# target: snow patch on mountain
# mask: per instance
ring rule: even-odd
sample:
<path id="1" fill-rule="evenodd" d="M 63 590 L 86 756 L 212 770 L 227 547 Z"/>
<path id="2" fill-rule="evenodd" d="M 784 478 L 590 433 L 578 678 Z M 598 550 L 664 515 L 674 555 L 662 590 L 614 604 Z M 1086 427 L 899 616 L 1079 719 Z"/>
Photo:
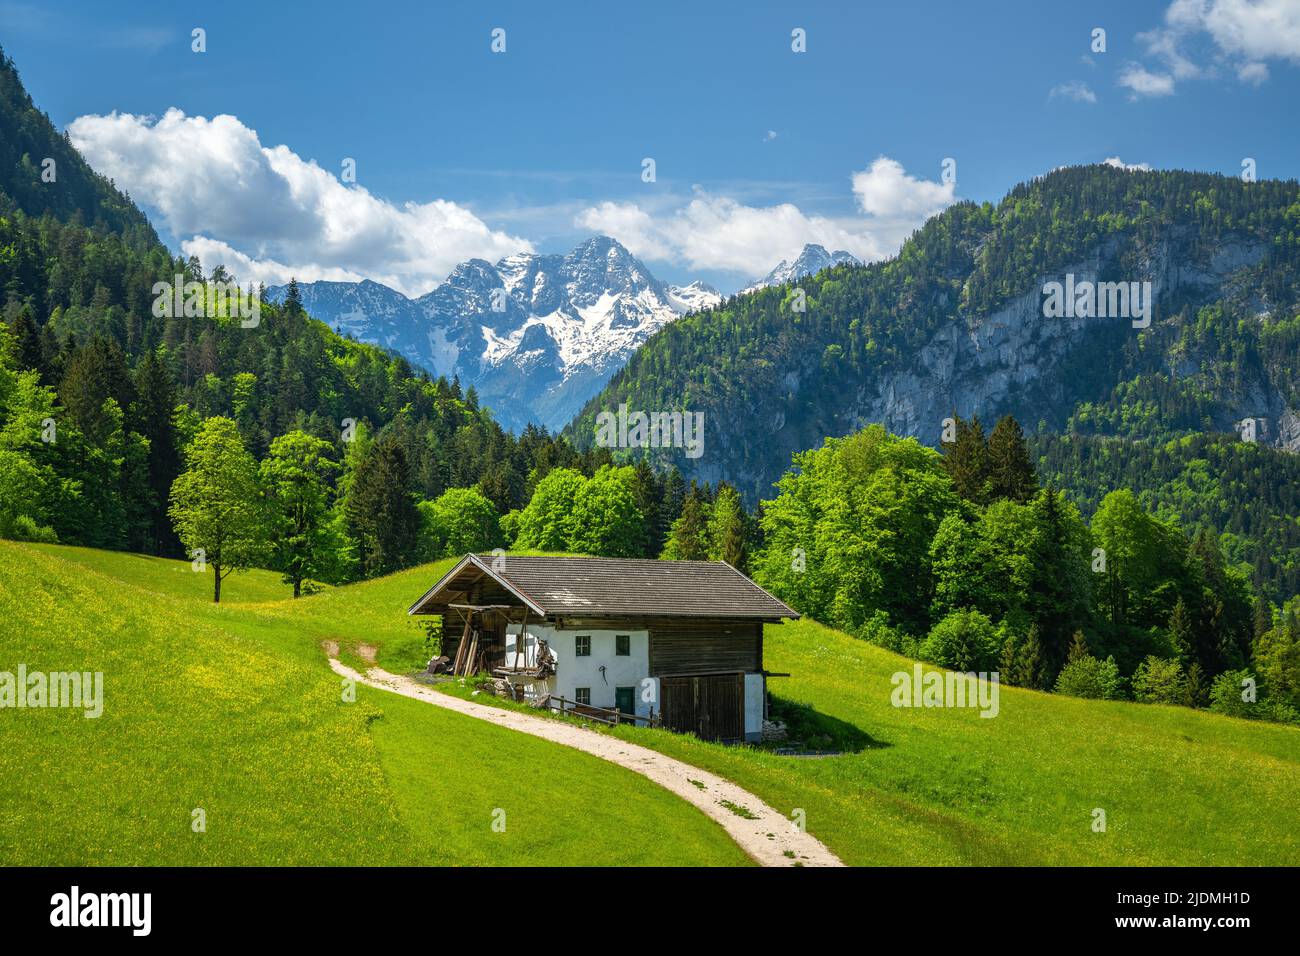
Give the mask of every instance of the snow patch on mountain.
<path id="1" fill-rule="evenodd" d="M 684 314 L 717 305 L 722 295 L 698 280 L 682 287 L 661 283 L 615 239 L 598 235 L 564 255 L 515 254 L 492 264 L 478 258 L 461 264 L 437 287 L 415 301 L 377 282 L 312 282 L 298 287 L 308 313 L 360 341 L 384 345 L 436 375 L 458 376 L 464 385 L 473 385 L 504 426 L 517 430 L 532 421 L 558 431 L 652 334 Z M 271 301 L 282 301 L 287 288 L 280 286 L 266 291 Z"/>
<path id="2" fill-rule="evenodd" d="M 820 244 L 806 244 L 800 254 L 793 262 L 782 260 L 768 275 L 749 286 L 742 292 L 752 292 L 765 287 L 784 284 L 805 276 L 815 274 L 826 268 L 845 263 L 860 265 L 861 261 L 848 252 L 840 250 L 830 253 Z"/>

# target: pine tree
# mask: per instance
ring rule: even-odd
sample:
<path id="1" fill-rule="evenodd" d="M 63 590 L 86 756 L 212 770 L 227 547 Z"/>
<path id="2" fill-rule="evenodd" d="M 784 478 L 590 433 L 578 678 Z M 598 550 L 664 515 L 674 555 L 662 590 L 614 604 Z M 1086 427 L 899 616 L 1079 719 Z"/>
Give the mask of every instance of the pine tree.
<path id="1" fill-rule="evenodd" d="M 1008 414 L 998 421 L 991 434 L 988 443 L 988 470 L 991 499 L 1006 499 L 1020 503 L 1028 501 L 1037 492 L 1037 481 L 1034 467 L 1031 461 L 1023 432 L 1017 421 Z"/>
<path id="2" fill-rule="evenodd" d="M 357 546 L 357 556 L 365 576 L 372 577 L 393 572 L 411 564 L 415 557 L 418 544 L 419 514 L 411 491 L 408 459 L 400 443 L 391 435 L 375 442 L 352 476 L 344 508 L 347 527 Z"/>
<path id="3" fill-rule="evenodd" d="M 683 504 L 681 514 L 673 526 L 663 557 L 675 560 L 707 560 L 709 555 L 708 513 L 709 507 L 703 492 L 693 481 L 690 490 Z"/>
<path id="4" fill-rule="evenodd" d="M 41 331 L 33 318 L 30 307 L 25 303 L 14 320 L 12 331 L 17 369 L 31 369 L 39 372 L 43 383 L 49 383 L 49 370 L 46 365 L 44 349 L 42 343 Z"/>
<path id="5" fill-rule="evenodd" d="M 159 555 L 179 554 L 179 544 L 167 515 L 168 497 L 172 485 L 182 468 L 172 419 L 177 403 L 175 384 L 160 355 L 151 350 L 137 367 L 134 378 L 137 398 L 132 417 L 133 428 L 149 441 L 147 479 L 153 502 L 150 517 L 151 537 L 150 552 Z"/>
<path id="6" fill-rule="evenodd" d="M 287 316 L 295 316 L 303 312 L 303 307 L 300 289 L 295 277 L 291 277 L 286 293 L 284 304 L 284 311 Z"/>
<path id="7" fill-rule="evenodd" d="M 1018 657 L 1019 651 L 1018 642 L 1014 635 L 1007 637 L 1003 644 L 999 658 L 998 672 L 1000 682 L 1007 685 L 1022 686 L 1018 670 Z"/>
<path id="8" fill-rule="evenodd" d="M 1084 635 L 1081 630 L 1075 630 L 1067 655 L 1066 662 L 1071 663 L 1081 660 L 1090 656 L 1089 649 Z"/>
<path id="9" fill-rule="evenodd" d="M 988 500 L 989 488 L 989 448 L 978 416 L 967 421 L 955 415 L 955 440 L 951 443 L 944 443 L 942 449 L 944 466 L 952 480 L 954 488 L 959 495 L 967 500 L 981 504 Z"/>
<path id="10" fill-rule="evenodd" d="M 1168 631 L 1169 642 L 1178 661 L 1185 667 L 1195 659 L 1195 636 L 1191 616 L 1183 599 L 1179 597 L 1170 616 Z"/>
<path id="11" fill-rule="evenodd" d="M 1036 624 L 1031 624 L 1026 639 L 1020 647 L 1015 670 L 1020 686 L 1033 689 L 1042 689 L 1045 684 L 1045 673 L 1043 649 L 1039 630 Z"/>
<path id="12" fill-rule="evenodd" d="M 1208 690 L 1204 672 L 1199 662 L 1194 660 L 1187 671 L 1185 705 L 1194 708 L 1204 706 Z"/>

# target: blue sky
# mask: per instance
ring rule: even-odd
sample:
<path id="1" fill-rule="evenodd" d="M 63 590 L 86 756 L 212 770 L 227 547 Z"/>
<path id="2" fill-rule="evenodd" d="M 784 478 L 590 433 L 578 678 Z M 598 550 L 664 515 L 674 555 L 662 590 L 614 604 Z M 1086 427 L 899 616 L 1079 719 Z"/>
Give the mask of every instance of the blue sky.
<path id="1" fill-rule="evenodd" d="M 842 245 L 866 259 L 888 254 L 924 218 L 954 199 L 996 200 L 1017 182 L 1060 165 L 1106 160 L 1237 173 L 1245 156 L 1255 159 L 1260 177 L 1297 177 L 1296 103 L 1300 100 L 1300 0 L 1175 0 L 1171 2 L 854 4 L 767 3 L 523 4 L 242 3 L 28 4 L 0 0 L 0 39 L 35 99 L 99 167 L 131 191 L 172 245 L 273 281 L 285 269 L 309 278 L 370 276 L 413 293 L 427 291 L 455 262 L 474 254 L 491 259 L 516 250 L 563 251 L 597 230 L 614 233 L 666 281 L 701 278 L 731 292 L 810 241 Z M 356 161 L 356 183 L 327 183 L 348 156 Z M 206 30 L 207 52 L 190 50 L 194 27 Z M 941 181 L 943 159 L 956 160 L 956 184 Z M 505 29 L 505 53 L 491 52 L 491 30 Z M 792 29 L 806 29 L 806 53 L 792 51 Z M 1106 30 L 1106 51 L 1090 50 L 1097 27 Z M 655 182 L 641 179 L 646 157 L 655 160 Z"/>

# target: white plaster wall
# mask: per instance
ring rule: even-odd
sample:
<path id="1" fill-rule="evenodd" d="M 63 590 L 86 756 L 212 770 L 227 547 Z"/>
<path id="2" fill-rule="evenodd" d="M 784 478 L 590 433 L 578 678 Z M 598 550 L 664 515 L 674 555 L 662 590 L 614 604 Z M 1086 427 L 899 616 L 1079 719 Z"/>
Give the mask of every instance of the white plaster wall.
<path id="1" fill-rule="evenodd" d="M 652 693 L 647 694 L 642 682 L 648 678 L 649 637 L 647 631 L 628 630 L 560 629 L 538 625 L 529 625 L 522 655 L 517 652 L 518 625 L 508 626 L 506 640 L 506 666 L 536 666 L 537 640 L 546 640 L 556 659 L 556 673 L 543 688 L 536 684 L 534 694 L 549 693 L 575 701 L 577 687 L 590 687 L 592 706 L 612 708 L 616 706 L 615 688 L 622 686 L 632 687 L 636 715 L 649 716 L 652 706 L 658 712 L 658 681 L 654 680 Z M 577 657 L 575 651 L 577 636 L 591 637 L 591 656 Z M 617 656 L 615 636 L 626 633 L 630 639 L 630 656 Z M 601 666 L 605 667 L 604 676 L 600 671 Z"/>

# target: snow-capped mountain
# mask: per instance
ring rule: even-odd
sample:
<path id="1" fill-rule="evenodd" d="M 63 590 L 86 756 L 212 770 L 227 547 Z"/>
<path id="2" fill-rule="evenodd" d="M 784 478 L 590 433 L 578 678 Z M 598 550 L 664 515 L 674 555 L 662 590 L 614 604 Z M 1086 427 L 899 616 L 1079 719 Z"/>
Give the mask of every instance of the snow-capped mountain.
<path id="1" fill-rule="evenodd" d="M 532 421 L 556 430 L 566 424 L 624 363 L 634 350 L 660 328 L 689 311 L 706 308 L 722 300 L 717 291 L 698 281 L 682 287 L 661 283 L 615 239 L 601 236 L 585 241 L 567 255 L 516 254 L 493 264 L 476 258 L 461 264 L 435 289 L 415 301 L 379 283 L 316 282 L 299 284 L 301 297 L 308 313 L 358 340 L 386 346 L 436 375 L 458 375 L 463 385 L 472 385 L 504 426 L 517 430 Z M 281 302 L 286 287 L 268 289 L 268 299 Z"/>
<path id="2" fill-rule="evenodd" d="M 825 268 L 843 263 L 861 264 L 860 260 L 842 249 L 829 254 L 823 246 L 816 244 L 806 244 L 798 257 L 792 262 L 783 260 L 765 277 L 746 288 L 742 292 L 749 292 L 770 286 L 783 284 L 804 276 L 814 274 Z"/>

